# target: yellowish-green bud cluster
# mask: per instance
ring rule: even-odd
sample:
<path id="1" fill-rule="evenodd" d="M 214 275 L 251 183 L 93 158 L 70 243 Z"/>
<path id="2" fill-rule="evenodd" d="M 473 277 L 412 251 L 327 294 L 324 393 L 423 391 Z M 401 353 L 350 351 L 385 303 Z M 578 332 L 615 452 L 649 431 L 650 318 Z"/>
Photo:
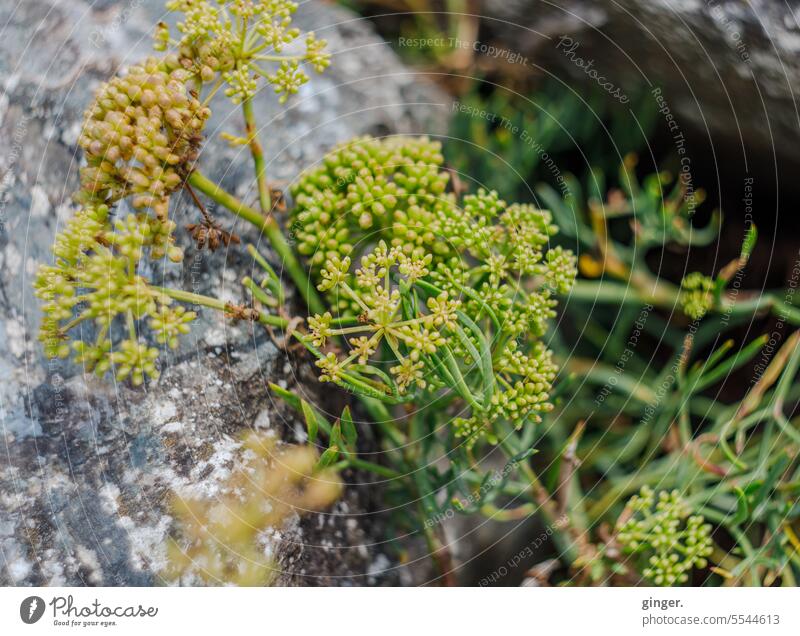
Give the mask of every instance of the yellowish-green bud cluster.
<path id="1" fill-rule="evenodd" d="M 313 32 L 302 34 L 300 30 L 290 25 L 298 4 L 287 0 L 171 0 L 166 4 L 167 10 L 183 14 L 183 18 L 177 24 L 178 39 L 173 40 L 168 25 L 160 23 L 155 34 L 155 48 L 160 51 L 174 50 L 181 66 L 189 72 L 199 86 L 219 80 L 225 84 L 224 94 L 237 104 L 253 97 L 258 89 L 257 80 L 262 78 L 272 85 L 282 103 L 310 79 L 301 66 L 306 63 L 317 72 L 322 73 L 330 64 L 330 54 L 326 52 L 326 42 L 316 38 Z M 301 36 L 304 40 L 304 52 L 287 51 Z M 277 65 L 273 72 L 269 70 L 269 65 Z"/>
<path id="2" fill-rule="evenodd" d="M 508 205 L 494 192 L 484 191 L 458 199 L 448 188 L 449 174 L 444 170 L 440 144 L 424 137 L 375 139 L 364 137 L 339 146 L 329 153 L 321 164 L 303 173 L 291 189 L 296 201 L 291 215 L 292 231 L 299 252 L 307 257 L 314 276 L 319 276 L 326 262 L 331 259 L 359 255 L 380 238 L 409 256 L 430 254 L 435 277 L 441 265 L 446 271 L 441 284 L 449 285 L 448 277 L 459 274 L 457 261 L 467 255 L 478 259 L 486 275 L 478 284 L 479 294 L 502 306 L 508 299 L 508 288 L 499 289 L 506 277 L 515 275 L 536 276 L 548 290 L 530 311 L 538 324 L 551 316 L 549 292 L 568 290 L 576 273 L 573 255 L 558 247 L 545 254 L 550 239 L 557 231 L 549 212 L 518 204 Z M 519 331 L 526 329 L 529 317 L 520 320 Z"/>
<path id="3" fill-rule="evenodd" d="M 104 204 L 87 204 L 77 212 L 57 239 L 53 249 L 55 256 L 54 265 L 40 265 L 34 285 L 36 295 L 43 300 L 43 317 L 39 336 L 47 357 L 69 357 L 68 331 L 86 321 L 94 322 L 96 335 L 93 341 L 76 341 L 72 343 L 75 362 L 101 376 L 113 368 L 119 381 L 129 377 L 134 385 L 142 384 L 146 376 L 156 378 L 159 374 L 155 363 L 160 352 L 137 336 L 135 323 L 148 320 L 158 342 L 173 348 L 178 347 L 178 335 L 188 331 L 188 324 L 197 315 L 180 306 L 173 306 L 171 299 L 149 286 L 146 280 L 137 273 L 137 266 L 147 251 L 163 253 L 168 241 L 159 228 L 171 222 L 154 219 L 142 211 L 110 223 L 108 206 Z M 115 321 L 127 327 L 128 337 L 113 345 L 109 334 Z"/>
<path id="4" fill-rule="evenodd" d="M 445 291 L 427 301 L 428 313 L 421 309 L 411 317 L 403 315 L 401 292 L 395 280 L 406 290 L 428 274 L 427 266 L 430 262 L 430 256 L 418 258 L 407 256 L 397 247 L 390 248 L 382 240 L 375 250 L 361 258 L 361 265 L 353 277 L 349 276 L 350 258 L 335 256 L 329 260 L 321 274 L 320 290 L 339 293 L 359 307 L 362 312 L 356 325 L 340 329 L 332 327 L 333 316 L 328 312 L 310 317 L 308 321 L 313 344 L 321 348 L 332 336 L 345 336 L 350 346 L 349 352 L 341 357 L 332 352 L 318 359 L 317 366 L 322 370 L 320 381 L 340 382 L 349 378 L 349 372 L 363 370 L 372 356 L 384 343 L 392 352 L 395 364 L 389 368 L 400 394 L 405 394 L 410 387 L 426 388 L 423 357 L 437 353 L 437 348 L 444 344 L 446 330 L 454 325 L 455 313 L 460 305 L 459 300 L 451 300 Z"/>
<path id="5" fill-rule="evenodd" d="M 557 370 L 551 353 L 539 338 L 544 333 L 555 303 L 548 290 L 552 264 L 561 259 L 565 263 L 561 268 L 553 267 L 563 281 L 574 274 L 574 262 L 565 251 L 556 251 L 556 257 L 533 268 L 543 285 L 541 291 L 525 290 L 511 267 L 496 271 L 476 261 L 476 255 L 463 251 L 465 259 L 477 262 L 466 271 L 457 259 L 439 260 L 436 272 L 429 271 L 435 258 L 414 248 L 407 255 L 402 244 L 390 248 L 382 239 L 376 248 L 361 258 L 360 266 L 351 273 L 351 258 L 334 253 L 319 271 L 319 290 L 327 292 L 334 305 L 347 308 L 336 317 L 330 312 L 308 318 L 313 345 L 324 348 L 333 338 L 343 337 L 350 349 L 340 356 L 333 351 L 319 355 L 320 380 L 335 382 L 359 393 L 396 398 L 414 391 L 437 391 L 445 386 L 459 394 L 465 403 L 460 411 L 467 414 L 453 419 L 454 432 L 470 447 L 483 437 L 496 443 L 499 423 L 507 422 L 516 428 L 540 420 L 540 414 L 553 408 L 548 399 Z M 493 240 L 506 244 L 504 231 L 492 231 Z M 484 252 L 491 244 L 475 244 L 475 252 Z M 391 378 L 380 370 L 381 363 L 387 366 Z M 489 249 L 487 258 L 500 253 Z M 475 204 L 480 204 L 484 194 L 479 194 Z M 356 317 L 348 308 L 355 307 Z"/>
<path id="6" fill-rule="evenodd" d="M 687 316 L 694 320 L 699 320 L 713 307 L 714 301 L 713 293 L 715 285 L 714 280 L 706 276 L 699 272 L 692 272 L 683 279 L 681 284 L 680 301 L 683 311 Z"/>
<path id="7" fill-rule="evenodd" d="M 309 79 L 300 65 L 322 72 L 331 62 L 323 41 L 290 25 L 298 4 L 289 0 L 167 0 L 166 9 L 180 13 L 175 41 L 166 22 L 156 26 L 155 48 L 166 53 L 162 58 L 149 58 L 103 84 L 86 112 L 79 142 L 87 163 L 80 170 L 80 188 L 75 197 L 82 207 L 55 240 L 53 265 L 41 265 L 35 285 L 37 293 L 44 301 L 40 338 L 47 356 L 66 358 L 74 348 L 75 360 L 100 376 L 113 369 L 119 379 L 130 378 L 135 385 L 157 375 L 157 349 L 148 345 L 151 341 L 174 348 L 196 315 L 182 307 L 173 307 L 170 299 L 137 273 L 143 256 L 180 262 L 184 254 L 175 244 L 175 222 L 169 218 L 169 197 L 186 184 L 199 154 L 204 128 L 211 112 L 206 105 L 220 88 L 236 104 L 255 96 L 259 76 L 273 85 L 283 101 Z M 203 209 L 204 223 L 188 226 L 199 246 L 214 249 L 221 243 L 238 242 L 238 238 L 222 230 Z M 87 321 L 94 323 L 93 342 L 68 343 L 68 331 Z M 135 212 L 122 218 L 112 218 L 112 208 L 126 198 Z M 127 338 L 114 344 L 111 339 L 115 324 L 127 330 Z M 152 331 L 150 340 L 139 335 L 144 328 Z"/>
<path id="8" fill-rule="evenodd" d="M 335 148 L 320 165 L 304 173 L 292 189 L 297 204 L 292 213 L 292 230 L 300 252 L 308 258 L 312 273 L 338 313 L 316 316 L 309 321 L 316 346 L 323 346 L 334 336 L 348 334 L 351 350 L 343 359 L 330 352 L 319 361 L 324 380 L 337 381 L 352 389 L 347 366 L 367 364 L 370 357 L 385 361 L 401 394 L 416 389 L 436 390 L 446 385 L 460 393 L 466 402 L 465 414 L 452 420 L 457 435 L 464 437 L 468 448 L 483 436 L 495 442 L 497 423 L 508 422 L 517 428 L 540 419 L 540 414 L 553 408 L 548 398 L 557 370 L 550 351 L 540 340 L 556 312 L 554 294 L 568 291 L 576 275 L 575 257 L 561 246 L 548 249 L 557 229 L 549 212 L 527 205 L 505 203 L 496 192 L 481 191 L 460 199 L 450 191 L 439 144 L 426 138 L 390 138 L 382 140 L 366 137 Z M 414 333 L 393 334 L 392 330 L 415 324 Z M 359 326 L 332 328 L 334 319 L 339 326 L 357 318 Z M 351 272 L 351 262 L 363 253 L 361 267 Z M 474 386 L 476 368 L 480 368 L 482 387 Z M 373 334 L 353 338 L 349 334 L 361 331 Z M 391 271 L 390 259 L 398 271 Z"/>
<path id="9" fill-rule="evenodd" d="M 364 137 L 339 146 L 328 154 L 320 165 L 305 172 L 290 189 L 296 201 L 291 216 L 292 228 L 298 251 L 307 257 L 314 273 L 318 274 L 328 259 L 365 251 L 365 243 L 382 239 L 408 256 L 423 254 L 451 254 L 453 250 L 437 227 L 437 208 L 454 205 L 454 197 L 446 192 L 449 176 L 441 169 L 443 162 L 440 145 L 425 138 L 389 138 L 382 140 Z"/>
<path id="10" fill-rule="evenodd" d="M 658 586 L 670 586 L 688 582 L 690 571 L 694 568 L 704 568 L 707 564 L 707 558 L 713 551 L 711 536 L 711 525 L 706 523 L 702 516 L 693 514 L 677 491 L 655 493 L 650 487 L 643 487 L 638 495 L 633 496 L 626 506 L 631 515 L 618 527 L 617 538 L 626 552 L 640 556 L 641 575 Z"/>
<path id="11" fill-rule="evenodd" d="M 81 191 L 78 198 L 83 202 L 96 201 L 111 204 L 130 195 L 134 209 L 152 208 L 158 217 L 165 219 L 167 215 L 169 195 L 181 187 L 197 158 L 203 128 L 210 113 L 187 88 L 188 73 L 180 68 L 176 56 L 168 56 L 162 60 L 150 59 L 129 69 L 126 75 L 113 78 L 98 90 L 95 101 L 86 113 L 79 144 L 85 153 L 87 165 L 81 169 Z"/>

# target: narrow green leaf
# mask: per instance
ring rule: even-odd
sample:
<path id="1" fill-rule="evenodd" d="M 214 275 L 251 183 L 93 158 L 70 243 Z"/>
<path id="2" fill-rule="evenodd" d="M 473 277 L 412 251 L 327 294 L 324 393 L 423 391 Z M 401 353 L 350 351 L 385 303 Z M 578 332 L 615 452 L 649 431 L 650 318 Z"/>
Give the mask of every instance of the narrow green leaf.
<path id="1" fill-rule="evenodd" d="M 749 518 L 749 507 L 746 493 L 739 486 L 734 486 L 734 491 L 737 496 L 737 511 L 730 523 L 735 526 L 742 524 Z"/>
<path id="2" fill-rule="evenodd" d="M 342 441 L 342 433 L 340 420 L 334 423 L 334 424 L 331 430 L 330 439 L 330 447 L 335 447 L 340 448 L 343 446 Z"/>
<path id="3" fill-rule="evenodd" d="M 318 428 L 327 434 L 330 434 L 331 425 L 319 412 L 301 398 L 292 392 L 285 389 L 271 382 L 269 386 L 272 391 L 298 412 L 306 416 L 306 410 L 303 405 L 305 403 L 308 408 L 315 414 Z"/>
<path id="4" fill-rule="evenodd" d="M 458 364 L 452 352 L 449 347 L 445 345 L 444 350 L 444 361 L 455 382 L 453 387 L 475 410 L 484 411 L 484 405 L 479 402 L 473 395 L 464 378 L 458 366 Z"/>
<path id="5" fill-rule="evenodd" d="M 340 421 L 342 426 L 342 432 L 346 443 L 349 449 L 354 452 L 356 451 L 357 437 L 357 430 L 353 421 L 349 407 L 350 406 L 345 406 L 340 417 Z"/>
<path id="6" fill-rule="evenodd" d="M 379 378 L 383 383 L 392 396 L 396 397 L 400 395 L 398 386 L 393 378 L 382 370 L 373 365 L 358 365 L 354 364 L 349 367 L 360 375 L 373 375 Z M 364 377 L 364 381 L 372 382 L 371 381 Z"/>
<path id="7" fill-rule="evenodd" d="M 318 461 L 316 466 L 316 470 L 321 470 L 330 466 L 336 462 L 339 456 L 339 450 L 336 446 L 331 446 L 321 455 Z"/>
<path id="8" fill-rule="evenodd" d="M 495 376 L 492 361 L 492 355 L 490 347 L 484 335 L 476 323 L 470 319 L 467 315 L 460 311 L 457 312 L 459 320 L 465 324 L 472 332 L 478 341 L 480 347 L 479 356 L 476 360 L 480 361 L 483 386 L 483 404 L 488 405 L 494 393 L 495 387 Z M 462 339 L 462 330 L 459 328 L 459 337 L 463 341 L 469 342 L 465 335 Z M 471 354 L 474 349 L 472 345 L 469 349 Z"/>
<path id="9" fill-rule="evenodd" d="M 490 306 L 472 289 L 463 286 L 457 282 L 451 279 L 452 282 L 460 292 L 477 302 L 489 317 L 498 333 L 502 332 L 502 325 L 497 316 Z"/>
<path id="10" fill-rule="evenodd" d="M 282 304 L 284 300 L 284 293 L 280 278 L 275 271 L 252 244 L 248 244 L 247 250 L 256 263 L 262 268 L 266 275 L 261 285 L 262 288 L 267 288 L 277 297 L 277 301 Z"/>
<path id="11" fill-rule="evenodd" d="M 716 367 L 710 371 L 705 373 L 694 385 L 689 387 L 690 393 L 697 393 L 714 384 L 728 375 L 750 360 L 767 342 L 768 336 L 764 335 L 756 339 L 740 350 L 734 355 L 722 362 Z"/>
<path id="12" fill-rule="evenodd" d="M 290 391 L 281 387 L 278 385 L 273 383 L 269 383 L 269 388 L 277 395 L 285 401 L 292 407 L 301 412 L 301 398 Z"/>
<path id="13" fill-rule="evenodd" d="M 757 520 L 761 520 L 771 501 L 770 495 L 775 487 L 780 477 L 784 472 L 791 461 L 784 451 L 775 462 L 768 472 L 763 482 L 753 496 L 753 518 Z"/>
<path id="14" fill-rule="evenodd" d="M 401 404 L 412 400 L 414 396 L 411 394 L 403 396 L 395 396 L 370 384 L 364 380 L 347 373 L 342 373 L 339 378 L 335 380 L 335 384 L 361 397 L 372 398 L 388 404 Z"/>
<path id="15" fill-rule="evenodd" d="M 308 441 L 313 444 L 316 443 L 318 432 L 318 424 L 317 415 L 312 407 L 305 400 L 301 400 L 301 407 L 305 418 L 308 436 Z"/>
<path id="16" fill-rule="evenodd" d="M 758 235 L 757 227 L 753 224 L 751 224 L 743 241 L 741 252 L 742 259 L 749 259 L 757 241 Z"/>

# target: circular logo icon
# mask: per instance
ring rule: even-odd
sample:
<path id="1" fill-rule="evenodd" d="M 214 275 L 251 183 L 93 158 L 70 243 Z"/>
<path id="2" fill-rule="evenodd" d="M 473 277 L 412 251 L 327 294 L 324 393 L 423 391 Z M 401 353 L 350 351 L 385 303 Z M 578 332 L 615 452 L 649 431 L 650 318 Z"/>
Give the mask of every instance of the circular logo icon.
<path id="1" fill-rule="evenodd" d="M 45 602 L 41 597 L 35 596 L 31 596 L 24 599 L 20 606 L 20 616 L 23 622 L 27 624 L 32 624 L 40 620 L 44 613 L 45 609 Z"/>

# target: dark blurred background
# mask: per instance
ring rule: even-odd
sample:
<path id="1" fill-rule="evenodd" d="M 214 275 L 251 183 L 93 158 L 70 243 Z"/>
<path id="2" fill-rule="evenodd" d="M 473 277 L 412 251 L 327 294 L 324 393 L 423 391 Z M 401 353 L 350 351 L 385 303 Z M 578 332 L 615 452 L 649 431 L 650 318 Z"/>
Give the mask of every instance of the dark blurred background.
<path id="1" fill-rule="evenodd" d="M 636 153 L 639 176 L 662 170 L 677 176 L 683 167 L 692 187 L 705 193 L 705 200 L 697 209 L 697 224 L 702 225 L 718 207 L 725 219 L 718 244 L 662 263 L 661 274 L 679 280 L 686 268 L 711 271 L 737 255 L 745 227 L 751 214 L 762 236 L 743 285 L 755 289 L 782 286 L 796 257 L 798 236 L 795 208 L 800 192 L 796 174 L 799 161 L 800 121 L 793 87 L 800 74 L 797 2 L 710 0 L 696 3 L 641 0 L 560 0 L 556 2 L 513 0 L 341 0 L 346 5 L 373 21 L 384 38 L 406 62 L 424 70 L 456 100 L 446 151 L 449 162 L 469 184 L 497 188 L 505 197 L 536 201 L 536 186 L 542 182 L 557 186 L 558 175 L 573 174 L 584 183 L 591 167 L 603 172 L 607 191 L 617 187 L 617 168 L 627 154 Z"/>

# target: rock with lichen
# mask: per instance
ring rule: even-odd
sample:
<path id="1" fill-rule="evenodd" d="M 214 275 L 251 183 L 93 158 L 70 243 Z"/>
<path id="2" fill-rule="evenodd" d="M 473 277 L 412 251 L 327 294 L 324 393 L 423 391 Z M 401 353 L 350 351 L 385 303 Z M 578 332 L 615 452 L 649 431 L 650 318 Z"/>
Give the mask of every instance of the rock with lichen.
<path id="1" fill-rule="evenodd" d="M 173 525 L 169 502 L 173 492 L 214 498 L 233 469 L 242 431 L 252 428 L 290 442 L 303 440 L 302 422 L 267 392 L 268 381 L 295 389 L 325 410 L 338 408 L 320 394 L 310 361 L 287 349 L 267 332 L 204 310 L 179 349 L 161 357 L 161 378 L 139 389 L 87 376 L 72 363 L 46 360 L 35 336 L 42 316 L 31 285 L 37 265 L 49 262 L 54 235 L 75 212 L 69 194 L 76 189 L 81 159 L 81 119 L 95 89 L 118 69 L 136 63 L 150 54 L 152 29 L 163 15 L 162 0 L 88 2 L 83 0 L 33 0 L 0 9 L 0 22 L 5 25 L 0 43 L 0 248 L 0 416 L 5 452 L 0 463 L 0 583 L 15 585 L 158 585 L 166 557 L 165 541 Z M 256 96 L 256 112 L 264 125 L 269 177 L 275 186 L 286 190 L 299 172 L 317 161 L 331 146 L 357 135 L 441 131 L 447 114 L 446 99 L 402 66 L 365 23 L 352 21 L 350 14 L 320 2 L 308 2 L 300 9 L 295 23 L 329 40 L 334 62 L 325 75 L 315 76 L 283 107 L 268 90 Z M 382 519 L 373 514 L 375 491 L 357 485 L 359 475 L 345 473 L 346 493 L 329 511 L 293 518 L 266 537 L 264 547 L 282 568 L 278 583 L 352 585 L 399 581 L 392 555 L 384 552 Z M 143 274 L 184 289 L 233 301 L 244 300 L 239 281 L 253 266 L 241 249 L 197 251 L 188 233 L 177 233 L 186 257 L 182 263 L 143 264 Z M 204 172 L 250 203 L 257 198 L 247 151 L 218 139 L 220 131 L 243 134 L 238 111 L 221 98 L 215 101 L 205 131 L 210 138 L 197 159 Z M 197 221 L 197 210 L 184 195 L 175 194 L 170 201 L 179 228 Z M 225 229 L 253 242 L 271 258 L 268 246 L 249 228 L 219 210 Z"/>
<path id="2" fill-rule="evenodd" d="M 489 63 L 538 65 L 565 79 L 578 80 L 586 90 L 608 91 L 616 99 L 632 98 L 637 87 L 651 94 L 655 108 L 668 109 L 680 128 L 668 120 L 670 137 L 681 132 L 690 140 L 693 152 L 702 151 L 719 171 L 755 173 L 770 181 L 779 167 L 788 174 L 800 164 L 795 87 L 800 79 L 800 24 L 797 19 L 798 1 L 776 2 L 769 0 L 647 0 L 564 0 L 555 3 L 526 0 L 487 0 L 481 4 L 482 24 L 481 41 L 500 53 Z"/>

